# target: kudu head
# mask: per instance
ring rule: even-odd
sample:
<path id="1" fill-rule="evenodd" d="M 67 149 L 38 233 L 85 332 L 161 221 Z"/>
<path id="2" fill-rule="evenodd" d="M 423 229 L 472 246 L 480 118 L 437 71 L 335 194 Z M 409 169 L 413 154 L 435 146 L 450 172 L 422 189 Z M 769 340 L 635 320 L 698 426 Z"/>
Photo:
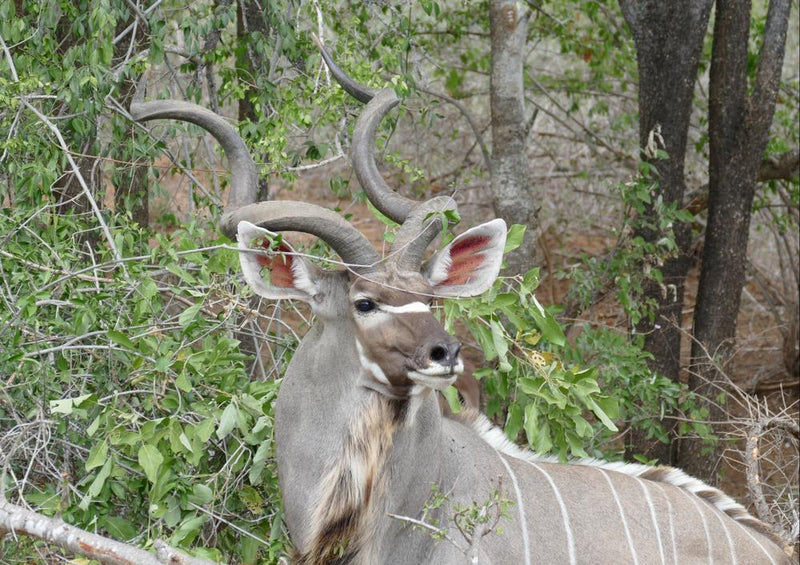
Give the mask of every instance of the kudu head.
<path id="1" fill-rule="evenodd" d="M 344 74 L 320 45 L 324 59 L 343 88 L 366 105 L 355 126 L 352 145 L 352 163 L 359 180 L 373 206 L 401 226 L 387 256 L 381 257 L 368 240 L 338 214 L 313 204 L 287 201 L 256 202 L 256 167 L 242 140 L 220 116 L 192 104 L 164 101 L 132 105 L 131 112 L 137 120 L 171 118 L 195 123 L 213 134 L 225 149 L 232 175 L 229 200 L 221 222 L 222 232 L 238 239 L 242 269 L 247 282 L 257 295 L 272 299 L 294 298 L 307 302 L 318 317 L 324 321 L 346 322 L 350 327 L 343 337 L 353 336 L 362 371 L 362 384 L 392 398 L 403 398 L 451 385 L 463 368 L 458 340 L 446 333 L 430 309 L 436 297 L 474 296 L 490 288 L 500 269 L 507 230 L 503 220 L 493 220 L 464 232 L 425 261 L 424 252 L 441 230 L 445 210 L 457 210 L 452 197 L 437 197 L 418 203 L 391 190 L 378 171 L 373 154 L 377 127 L 385 115 L 400 102 L 393 89 L 373 91 L 354 82 Z M 326 241 L 340 257 L 346 269 L 330 270 L 319 267 L 276 236 L 281 230 L 310 233 Z"/>

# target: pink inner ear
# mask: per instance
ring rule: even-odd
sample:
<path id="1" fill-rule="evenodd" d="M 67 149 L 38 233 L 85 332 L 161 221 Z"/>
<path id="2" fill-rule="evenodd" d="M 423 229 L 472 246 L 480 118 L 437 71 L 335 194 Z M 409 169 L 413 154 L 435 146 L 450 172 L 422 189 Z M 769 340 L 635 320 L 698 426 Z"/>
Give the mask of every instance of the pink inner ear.
<path id="1" fill-rule="evenodd" d="M 471 237 L 467 237 L 455 242 L 450 249 L 450 256 L 455 262 L 460 255 L 476 253 L 485 249 L 490 244 L 492 237 L 485 235 L 476 235 Z"/>
<path id="2" fill-rule="evenodd" d="M 468 237 L 454 243 L 450 250 L 451 263 L 448 270 L 447 278 L 438 284 L 443 286 L 460 285 L 466 284 L 472 277 L 475 270 L 479 268 L 484 261 L 484 256 L 479 252 L 483 250 L 491 243 L 491 237 L 484 235 L 477 235 L 473 237 Z"/>
<path id="3" fill-rule="evenodd" d="M 476 269 L 480 267 L 484 260 L 481 255 L 470 255 L 458 258 L 454 258 L 453 262 L 450 267 L 447 278 L 436 286 L 442 286 L 463 285 L 470 281 L 473 276 Z"/>
<path id="4" fill-rule="evenodd" d="M 270 274 L 270 282 L 272 286 L 287 288 L 294 287 L 294 274 L 292 268 L 293 259 L 291 255 L 291 249 L 287 246 L 280 244 L 277 250 L 273 250 L 274 255 L 258 255 L 257 260 L 260 266 L 269 270 Z M 269 250 L 270 244 L 266 241 L 261 245 Z"/>

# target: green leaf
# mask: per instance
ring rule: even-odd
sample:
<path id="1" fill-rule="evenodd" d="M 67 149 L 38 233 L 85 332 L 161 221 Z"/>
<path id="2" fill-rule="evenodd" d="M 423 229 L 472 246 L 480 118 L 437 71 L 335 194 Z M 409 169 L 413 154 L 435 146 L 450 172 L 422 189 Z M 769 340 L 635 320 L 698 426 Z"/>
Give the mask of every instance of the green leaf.
<path id="1" fill-rule="evenodd" d="M 442 391 L 442 394 L 445 398 L 451 411 L 455 414 L 460 413 L 461 409 L 461 405 L 457 389 L 451 385 Z"/>
<path id="2" fill-rule="evenodd" d="M 581 416 L 577 414 L 570 416 L 575 426 L 575 432 L 579 437 L 586 438 L 591 436 L 593 430 L 590 424 Z"/>
<path id="3" fill-rule="evenodd" d="M 256 515 L 259 515 L 263 513 L 263 507 L 264 501 L 263 499 L 256 489 L 248 485 L 242 485 L 237 490 L 237 496 L 246 506 L 250 512 Z"/>
<path id="4" fill-rule="evenodd" d="M 538 453 L 546 454 L 550 452 L 553 446 L 552 439 L 550 433 L 550 427 L 546 419 L 541 421 L 540 425 L 535 431 L 533 437 L 529 437 L 529 442 L 532 449 Z"/>
<path id="5" fill-rule="evenodd" d="M 498 357 L 499 365 L 498 369 L 502 372 L 507 372 L 511 370 L 511 366 L 508 361 L 507 356 L 508 348 L 508 344 L 505 333 L 499 322 L 496 320 L 491 320 L 490 324 L 491 330 L 492 342 Z"/>
<path id="6" fill-rule="evenodd" d="M 236 406 L 231 402 L 224 410 L 220 418 L 220 422 L 217 428 L 216 435 L 218 439 L 223 439 L 229 435 L 237 423 L 237 414 L 238 410 Z"/>
<path id="7" fill-rule="evenodd" d="M 129 520 L 116 516 L 106 516 L 104 519 L 105 526 L 111 536 L 116 539 L 124 541 L 128 541 L 133 539 L 140 533 L 139 529 Z"/>
<path id="8" fill-rule="evenodd" d="M 85 463 L 85 470 L 90 471 L 95 468 L 103 465 L 107 462 L 108 448 L 108 443 L 104 440 L 92 447 Z"/>
<path id="9" fill-rule="evenodd" d="M 198 439 L 203 443 L 208 442 L 210 438 L 214 431 L 215 423 L 214 418 L 207 418 L 200 422 L 194 427 L 194 431 Z"/>
<path id="10" fill-rule="evenodd" d="M 509 407 L 508 416 L 505 428 L 506 435 L 511 441 L 515 441 L 523 424 L 523 411 L 519 405 L 515 403 Z"/>
<path id="11" fill-rule="evenodd" d="M 206 485 L 195 483 L 192 488 L 192 492 L 189 497 L 189 501 L 199 505 L 204 505 L 210 503 L 213 499 L 213 492 L 211 488 Z"/>
<path id="12" fill-rule="evenodd" d="M 518 385 L 520 389 L 524 393 L 535 397 L 537 396 L 541 396 L 541 390 L 544 383 L 543 379 L 539 378 L 533 379 L 534 378 L 523 377 L 518 380 Z"/>
<path id="13" fill-rule="evenodd" d="M 74 408 L 79 407 L 88 399 L 94 395 L 92 393 L 79 396 L 60 400 L 50 401 L 50 408 L 52 412 L 56 413 L 71 414 Z"/>
<path id="14" fill-rule="evenodd" d="M 110 474 L 112 466 L 112 459 L 108 458 L 93 481 L 88 490 L 86 495 L 78 506 L 85 511 L 93 498 L 98 496 L 102 490 L 106 480 Z"/>
<path id="15" fill-rule="evenodd" d="M 190 453 L 194 451 L 193 447 L 189 439 L 185 433 L 180 433 L 179 436 L 179 441 L 181 445 L 187 449 Z"/>
<path id="16" fill-rule="evenodd" d="M 586 400 L 587 405 L 600 420 L 606 428 L 613 432 L 617 432 L 618 428 L 603 409 L 599 405 L 593 398 L 587 398 Z M 615 409 L 618 413 L 618 407 L 616 407 L 616 402 L 610 398 L 606 399 L 606 403 L 610 410 Z M 613 401 L 613 407 L 607 401 Z"/>
<path id="17" fill-rule="evenodd" d="M 68 415 L 72 413 L 73 407 L 73 403 L 72 399 L 63 399 L 59 400 L 49 401 L 50 409 L 52 413 L 59 413 Z"/>
<path id="18" fill-rule="evenodd" d="M 96 433 L 99 428 L 101 418 L 98 414 L 89 426 L 86 431 L 88 437 L 92 437 Z"/>
<path id="19" fill-rule="evenodd" d="M 271 441 L 264 441 L 259 446 L 255 453 L 248 477 L 250 484 L 257 485 L 261 483 L 261 474 L 265 467 L 271 450 Z"/>
<path id="20" fill-rule="evenodd" d="M 179 316 L 178 321 L 181 327 L 186 327 L 192 322 L 193 322 L 202 307 L 202 301 L 189 307 L 184 310 Z"/>
<path id="21" fill-rule="evenodd" d="M 179 277 L 183 281 L 194 287 L 198 285 L 197 279 L 184 269 L 176 264 L 171 263 L 166 266 L 166 270 Z"/>
<path id="22" fill-rule="evenodd" d="M 524 428 L 529 444 L 532 444 L 533 439 L 536 437 L 538 428 L 538 409 L 534 403 L 531 403 L 525 406 L 524 415 Z"/>
<path id="23" fill-rule="evenodd" d="M 120 345 L 129 349 L 135 349 L 135 345 L 133 343 L 128 337 L 127 335 L 120 331 L 114 330 L 108 330 L 107 335 L 110 340 Z"/>
<path id="24" fill-rule="evenodd" d="M 170 545 L 178 545 L 191 536 L 191 540 L 198 535 L 201 528 L 208 518 L 208 515 L 201 515 L 185 521 L 178 527 L 170 538 Z"/>
<path id="25" fill-rule="evenodd" d="M 193 388 L 192 384 L 188 377 L 186 371 L 182 371 L 175 380 L 175 387 L 184 392 L 190 392 Z"/>
<path id="26" fill-rule="evenodd" d="M 505 243 L 504 254 L 509 252 L 517 248 L 521 245 L 526 228 L 526 226 L 519 224 L 512 224 L 508 230 Z"/>
<path id="27" fill-rule="evenodd" d="M 551 343 L 560 347 L 566 343 L 566 338 L 560 326 L 553 316 L 543 308 L 534 295 L 532 296 L 533 306 L 530 311 L 539 329 L 545 338 Z"/>
<path id="28" fill-rule="evenodd" d="M 138 461 L 150 483 L 156 483 L 158 476 L 158 472 L 164 460 L 163 457 L 159 451 L 154 445 L 146 444 L 141 447 L 138 452 Z"/>

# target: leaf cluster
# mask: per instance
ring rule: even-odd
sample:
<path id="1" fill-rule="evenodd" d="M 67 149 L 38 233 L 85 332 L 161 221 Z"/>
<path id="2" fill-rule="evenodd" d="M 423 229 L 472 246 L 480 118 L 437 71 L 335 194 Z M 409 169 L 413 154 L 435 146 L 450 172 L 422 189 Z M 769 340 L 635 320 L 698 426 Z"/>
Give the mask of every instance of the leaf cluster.
<path id="1" fill-rule="evenodd" d="M 244 563 L 277 559 L 285 547 L 273 454 L 273 403 L 279 380 L 250 380 L 233 322 L 254 315 L 239 296 L 243 289 L 230 274 L 238 264 L 236 252 L 195 224 L 167 235 L 151 234 L 153 241 L 124 215 L 108 216 L 127 266 L 124 272 L 108 253 L 86 254 L 77 235 L 89 229 L 84 218 L 56 214 L 48 207 L 33 211 L 21 206 L 0 216 L 0 232 L 6 233 L 0 264 L 4 282 L 0 318 L 3 347 L 0 351 L 0 371 L 7 379 L 0 392 L 0 429 L 18 431 L 3 436 L 3 450 L 9 457 L 6 490 L 49 514 L 59 514 L 73 524 L 146 546 L 159 537 L 178 547 L 216 547 L 194 552 L 214 560 L 234 553 Z M 251 327 L 265 340 L 288 352 L 295 341 L 293 335 L 262 335 L 255 317 Z"/>
<path id="2" fill-rule="evenodd" d="M 533 294 L 539 283 L 539 269 L 532 269 L 522 277 L 500 278 L 488 292 L 476 298 L 447 301 L 444 307 L 445 328 L 454 332 L 460 324 L 472 335 L 485 357 L 495 367 L 478 369 L 473 374 L 483 382 L 487 397 L 486 410 L 489 417 L 502 418 L 506 434 L 513 442 L 523 432 L 527 444 L 534 450 L 543 454 L 553 452 L 564 458 L 570 456 L 587 457 L 586 448 L 600 426 L 612 432 L 618 430 L 614 421 L 620 414 L 616 398 L 602 392 L 598 382 L 596 369 L 571 362 L 565 357 L 567 342 L 562 329 L 552 311 L 543 307 Z M 521 230 L 515 230 L 510 235 L 509 246 L 513 247 L 521 236 Z"/>

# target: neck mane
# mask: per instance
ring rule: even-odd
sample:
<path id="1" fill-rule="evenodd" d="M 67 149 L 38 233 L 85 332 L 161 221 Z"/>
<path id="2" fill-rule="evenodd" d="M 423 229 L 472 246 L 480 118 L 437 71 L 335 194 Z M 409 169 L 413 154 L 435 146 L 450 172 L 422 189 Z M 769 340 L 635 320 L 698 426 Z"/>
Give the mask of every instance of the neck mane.
<path id="1" fill-rule="evenodd" d="M 332 462 L 317 489 L 316 505 L 312 515 L 311 532 L 308 549 L 293 559 L 298 565 L 339 564 L 350 563 L 357 559 L 363 563 L 374 563 L 370 545 L 382 514 L 382 506 L 390 476 L 388 463 L 394 444 L 394 434 L 407 418 L 407 401 L 389 398 L 375 392 L 369 395 L 363 404 L 358 408 L 349 424 L 339 457 Z"/>

